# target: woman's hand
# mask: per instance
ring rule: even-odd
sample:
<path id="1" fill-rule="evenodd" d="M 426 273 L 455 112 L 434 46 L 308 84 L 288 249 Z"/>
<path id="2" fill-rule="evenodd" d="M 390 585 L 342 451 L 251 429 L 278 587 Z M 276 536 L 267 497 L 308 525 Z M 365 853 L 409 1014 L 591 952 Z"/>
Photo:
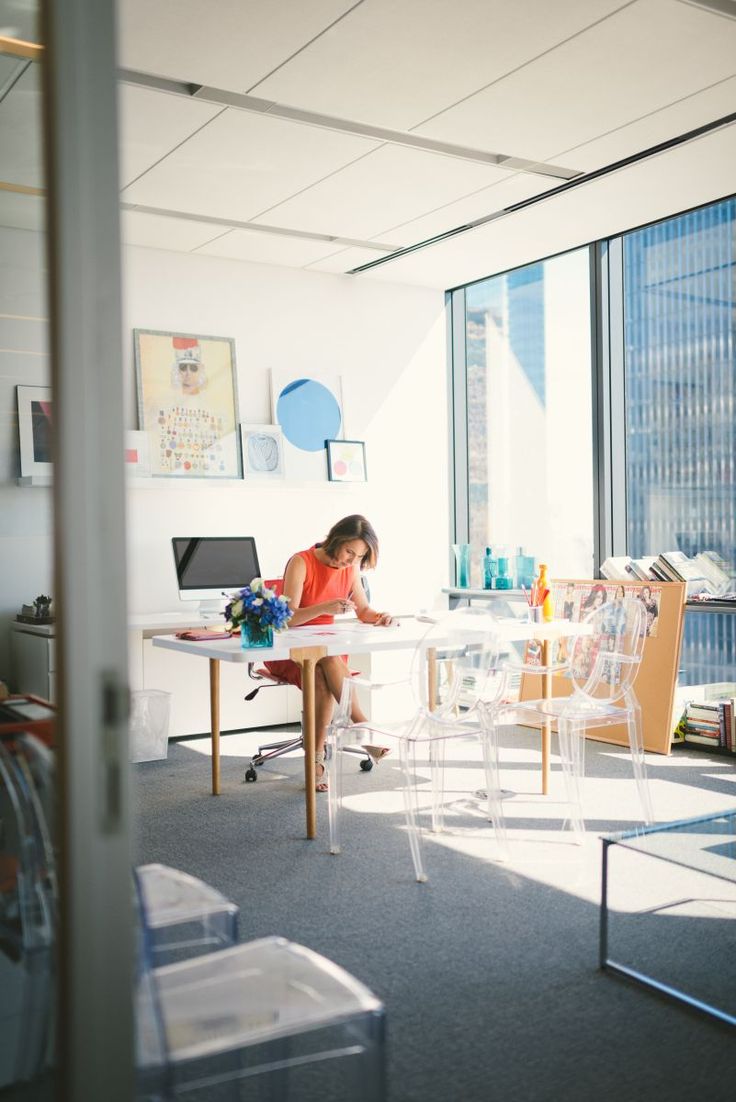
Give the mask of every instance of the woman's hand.
<path id="1" fill-rule="evenodd" d="M 372 622 L 377 626 L 393 626 L 396 622 L 392 616 L 388 612 L 376 613 L 376 619 Z"/>
<path id="2" fill-rule="evenodd" d="M 338 615 L 353 611 L 357 608 L 355 604 L 350 598 L 336 598 L 329 601 L 323 602 L 321 607 L 323 612 L 327 614 Z"/>

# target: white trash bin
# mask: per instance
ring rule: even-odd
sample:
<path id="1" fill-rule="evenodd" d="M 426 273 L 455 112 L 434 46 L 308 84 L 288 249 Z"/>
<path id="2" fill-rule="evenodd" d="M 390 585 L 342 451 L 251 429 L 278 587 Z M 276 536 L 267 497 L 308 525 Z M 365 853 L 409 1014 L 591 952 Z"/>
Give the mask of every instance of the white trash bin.
<path id="1" fill-rule="evenodd" d="M 146 690 L 132 692 L 129 728 L 129 751 L 131 763 L 165 759 L 168 752 L 168 740 L 171 692 L 159 690 Z"/>

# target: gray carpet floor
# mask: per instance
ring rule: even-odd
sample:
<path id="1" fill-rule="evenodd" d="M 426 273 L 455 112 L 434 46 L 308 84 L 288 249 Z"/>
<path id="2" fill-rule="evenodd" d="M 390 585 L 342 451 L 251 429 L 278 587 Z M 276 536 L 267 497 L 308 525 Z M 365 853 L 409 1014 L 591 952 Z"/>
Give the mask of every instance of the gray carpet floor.
<path id="1" fill-rule="evenodd" d="M 305 840 L 302 757 L 292 754 L 262 767 L 257 784 L 244 784 L 244 768 L 258 741 L 257 732 L 223 737 L 222 796 L 209 796 L 208 740 L 171 744 L 167 760 L 134 766 L 136 863 L 161 861 L 207 880 L 240 905 L 242 941 L 275 933 L 305 944 L 339 963 L 372 988 L 387 1006 L 389 1102 L 571 1102 L 648 1100 L 730 1102 L 736 1094 L 736 1034 L 597 968 L 601 844 L 597 835 L 637 824 L 639 815 L 629 756 L 621 749 L 589 741 L 586 750 L 586 837 L 579 847 L 562 828 L 566 813 L 559 763 L 554 756 L 550 796 L 540 796 L 538 737 L 529 731 L 508 734 L 502 758 L 511 857 L 503 862 L 481 806 L 472 794 L 483 782 L 477 745 L 469 741 L 454 743 L 446 778 L 447 833 L 427 837 L 428 884 L 415 883 L 404 826 L 400 770 L 395 752 L 367 775 L 348 757 L 342 855 L 328 854 L 326 797 L 319 797 L 319 837 Z M 736 886 L 647 858 L 611 862 L 612 948 L 673 983 L 687 983 L 736 1014 Z M 733 759 L 677 748 L 670 758 L 647 755 L 656 818 L 663 821 L 736 808 L 736 769 Z M 332 1092 L 328 1073 L 321 1084 L 321 1102 L 348 1098 Z"/>

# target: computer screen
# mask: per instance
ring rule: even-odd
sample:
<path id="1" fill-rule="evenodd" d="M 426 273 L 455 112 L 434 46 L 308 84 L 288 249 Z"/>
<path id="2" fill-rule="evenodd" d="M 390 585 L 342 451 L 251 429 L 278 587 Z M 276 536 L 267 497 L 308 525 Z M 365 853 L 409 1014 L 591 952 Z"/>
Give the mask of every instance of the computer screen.
<path id="1" fill-rule="evenodd" d="M 256 577 L 261 576 L 254 538 L 249 536 L 237 537 L 173 537 L 172 541 L 180 599 L 188 601 L 215 602 L 219 608 L 224 602 L 223 593 L 229 593 L 248 584 Z"/>

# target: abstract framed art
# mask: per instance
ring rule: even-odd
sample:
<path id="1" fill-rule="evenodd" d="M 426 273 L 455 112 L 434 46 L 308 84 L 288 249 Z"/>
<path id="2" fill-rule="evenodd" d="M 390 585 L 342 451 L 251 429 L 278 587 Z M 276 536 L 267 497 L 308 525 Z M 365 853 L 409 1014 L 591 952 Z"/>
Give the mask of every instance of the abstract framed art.
<path id="1" fill-rule="evenodd" d="M 237 385 L 234 340 L 228 338 L 136 329 L 134 335 L 139 423 L 139 428 L 148 435 L 151 475 L 181 478 L 241 478 L 239 438 L 237 427 Z"/>
<path id="2" fill-rule="evenodd" d="M 20 472 L 22 477 L 37 476 L 49 476 L 53 473 L 52 452 L 52 392 L 50 387 L 17 385 L 16 389 L 20 454 Z"/>
<path id="3" fill-rule="evenodd" d="M 361 441 L 337 440 L 326 440 L 325 444 L 327 453 L 328 477 L 330 481 L 349 482 L 364 482 L 367 478 L 365 451 L 365 444 Z"/>
<path id="4" fill-rule="evenodd" d="M 323 455 L 326 439 L 339 439 L 345 432 L 342 387 L 340 376 L 308 370 L 294 370 L 272 369 L 271 377 L 272 418 L 282 430 L 284 438 L 284 455 L 289 477 L 293 479 L 323 481 L 325 476 Z"/>
<path id="5" fill-rule="evenodd" d="M 283 439 L 281 428 L 277 425 L 257 425 L 241 424 L 240 429 L 244 479 L 284 479 Z"/>

